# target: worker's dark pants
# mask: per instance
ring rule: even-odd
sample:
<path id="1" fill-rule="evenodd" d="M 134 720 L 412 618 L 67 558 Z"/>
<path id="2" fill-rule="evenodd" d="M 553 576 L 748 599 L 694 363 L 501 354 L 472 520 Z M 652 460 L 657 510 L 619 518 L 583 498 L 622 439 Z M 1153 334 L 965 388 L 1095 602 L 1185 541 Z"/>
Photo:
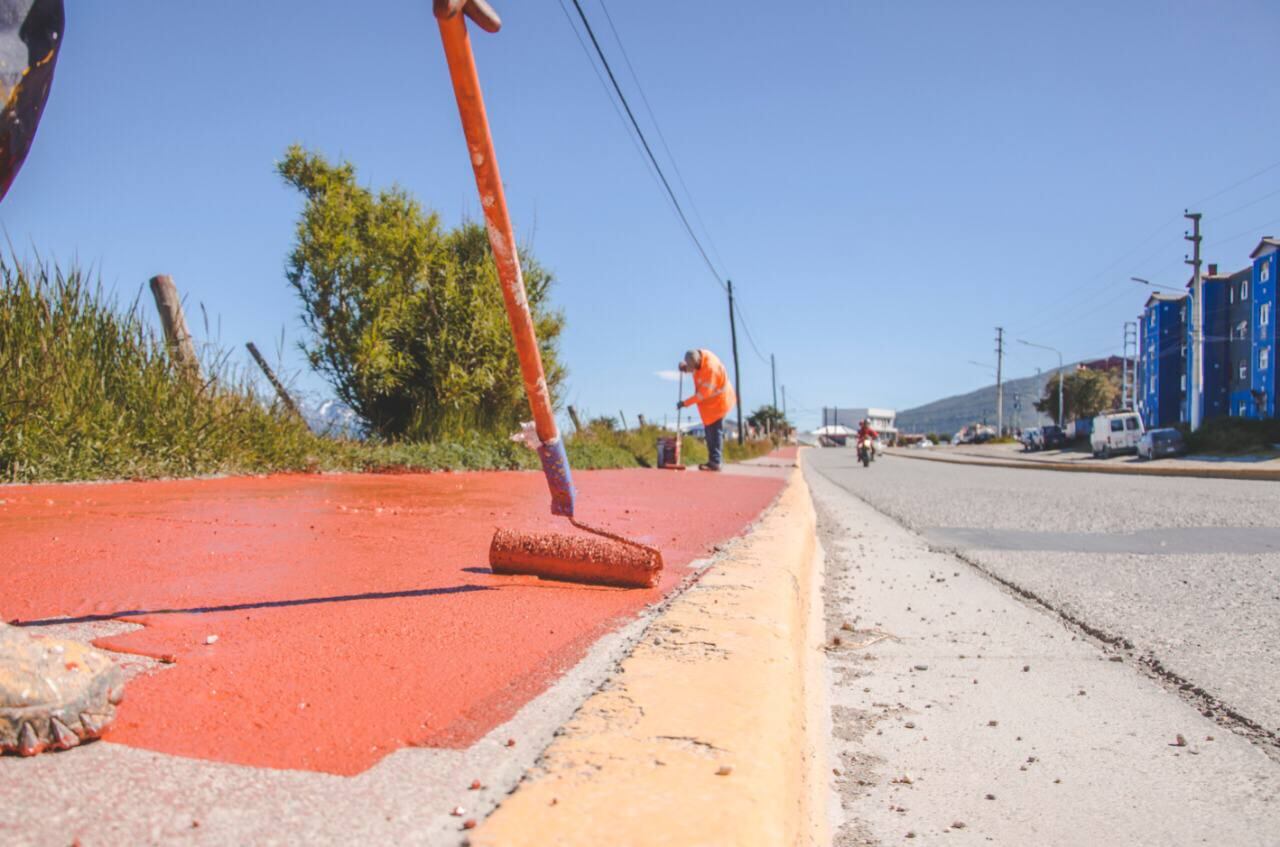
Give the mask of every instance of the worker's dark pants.
<path id="1" fill-rule="evenodd" d="M 713 467 L 719 467 L 722 462 L 723 418 L 705 426 L 706 441 L 709 455 L 708 464 Z"/>

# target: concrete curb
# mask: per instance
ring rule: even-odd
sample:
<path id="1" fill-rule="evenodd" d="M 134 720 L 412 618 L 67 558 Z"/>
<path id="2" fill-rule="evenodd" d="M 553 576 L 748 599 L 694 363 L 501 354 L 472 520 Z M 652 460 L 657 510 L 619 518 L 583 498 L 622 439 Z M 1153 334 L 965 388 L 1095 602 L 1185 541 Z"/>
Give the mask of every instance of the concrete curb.
<path id="1" fill-rule="evenodd" d="M 515 847 L 521 845 L 824 845 L 829 843 L 826 685 L 821 650 L 823 561 L 816 539 L 815 514 L 803 473 L 797 468 L 777 502 L 744 540 L 654 621 L 613 679 L 584 704 L 514 793 L 472 835 L 473 847 Z"/>
<path id="2" fill-rule="evenodd" d="M 1240 480 L 1275 481 L 1280 480 L 1280 470 L 1255 470 L 1224 468 L 1195 468 L 1134 465 L 1084 465 L 1071 463 L 989 459 L 976 457 L 957 458 L 934 455 L 925 455 L 899 450 L 891 450 L 888 455 L 904 458 L 947 463 L 1030 470 L 1043 470 L 1078 473 L 1094 473 L 1139 476 L 1209 478 Z"/>

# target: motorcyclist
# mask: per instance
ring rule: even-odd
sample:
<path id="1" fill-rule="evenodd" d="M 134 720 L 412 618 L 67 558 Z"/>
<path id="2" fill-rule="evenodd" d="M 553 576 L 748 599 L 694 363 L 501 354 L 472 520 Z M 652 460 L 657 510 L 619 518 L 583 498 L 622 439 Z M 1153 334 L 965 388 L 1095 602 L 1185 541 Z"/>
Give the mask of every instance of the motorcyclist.
<path id="1" fill-rule="evenodd" d="M 856 443 L 860 444 L 867 439 L 874 441 L 879 438 L 879 433 L 870 426 L 868 419 L 862 419 L 859 423 L 859 427 L 857 432 Z"/>

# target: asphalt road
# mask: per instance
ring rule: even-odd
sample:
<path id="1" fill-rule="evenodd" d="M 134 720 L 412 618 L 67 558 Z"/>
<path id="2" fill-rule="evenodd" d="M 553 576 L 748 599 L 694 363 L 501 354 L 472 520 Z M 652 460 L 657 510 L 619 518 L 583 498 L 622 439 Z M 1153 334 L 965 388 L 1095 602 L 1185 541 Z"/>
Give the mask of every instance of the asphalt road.
<path id="1" fill-rule="evenodd" d="M 826 559 L 827 658 L 838 813 L 835 847 L 893 844 L 980 844 L 1273 845 L 1280 828 L 1280 759 L 1273 738 L 1153 669 L 1151 662 L 1173 663 L 1201 684 L 1241 695 L 1234 705 L 1261 713 L 1274 706 L 1276 688 L 1264 647 L 1275 635 L 1259 592 L 1275 597 L 1277 555 L 1256 538 L 1228 553 L 1187 552 L 1184 538 L 1167 554 L 1143 532 L 1126 541 L 1128 531 L 1209 523 L 1261 528 L 1256 493 L 1234 484 L 1208 483 L 1202 491 L 1187 491 L 1188 482 L 977 468 L 889 458 L 863 470 L 845 450 L 812 450 L 805 460 Z M 1122 514 L 1117 502 L 1132 501 L 1140 519 Z M 1117 644 L 1087 631 L 1124 633 Z M 1179 509 L 1204 498 L 1196 516 Z"/>
<path id="2" fill-rule="evenodd" d="M 1059 473 L 960 465 L 887 457 L 863 470 L 845 450 L 810 451 L 811 466 L 843 488 L 923 536 L 936 548 L 952 551 L 1098 633 L 1131 644 L 1134 657 L 1173 676 L 1178 684 L 1202 690 L 1204 703 L 1239 715 L 1268 735 L 1260 740 L 1274 748 L 1280 728 L 1280 579 L 1280 483 L 1266 482 Z"/>

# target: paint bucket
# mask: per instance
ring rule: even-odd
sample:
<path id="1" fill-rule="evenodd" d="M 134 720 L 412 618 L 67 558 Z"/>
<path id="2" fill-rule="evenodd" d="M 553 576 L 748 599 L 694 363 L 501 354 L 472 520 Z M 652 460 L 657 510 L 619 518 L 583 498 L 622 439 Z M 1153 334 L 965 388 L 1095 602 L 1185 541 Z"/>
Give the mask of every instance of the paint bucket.
<path id="1" fill-rule="evenodd" d="M 659 437 L 657 441 L 657 468 L 675 468 L 682 467 L 680 459 L 681 447 L 679 437 Z"/>

